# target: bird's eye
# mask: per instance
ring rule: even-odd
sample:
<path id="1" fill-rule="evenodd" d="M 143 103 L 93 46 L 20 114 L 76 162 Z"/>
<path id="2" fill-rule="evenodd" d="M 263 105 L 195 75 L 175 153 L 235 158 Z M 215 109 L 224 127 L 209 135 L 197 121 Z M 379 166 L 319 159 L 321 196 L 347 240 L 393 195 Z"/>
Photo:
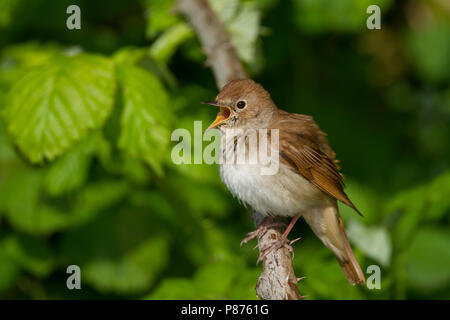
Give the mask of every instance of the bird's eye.
<path id="1" fill-rule="evenodd" d="M 237 103 L 237 107 L 240 109 L 242 109 L 246 106 L 246 102 L 241 100 L 242 101 L 238 101 Z"/>

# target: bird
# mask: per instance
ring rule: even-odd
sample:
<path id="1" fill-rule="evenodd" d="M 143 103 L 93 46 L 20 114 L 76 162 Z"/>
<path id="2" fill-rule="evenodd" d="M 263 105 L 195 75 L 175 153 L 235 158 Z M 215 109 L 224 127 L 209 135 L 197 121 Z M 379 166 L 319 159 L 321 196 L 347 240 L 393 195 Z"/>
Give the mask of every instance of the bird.
<path id="1" fill-rule="evenodd" d="M 278 168 L 274 174 L 262 174 L 262 169 L 268 164 L 231 161 L 222 161 L 219 165 L 220 177 L 231 193 L 241 202 L 251 207 L 265 217 L 265 222 L 243 240 L 243 244 L 265 232 L 272 222 L 273 217 L 293 218 L 281 237 L 281 245 L 292 244 L 287 239 L 288 234 L 298 219 L 302 217 L 322 243 L 334 253 L 347 279 L 352 285 L 365 283 L 364 275 L 349 243 L 339 211 L 337 202 L 340 201 L 362 215 L 344 191 L 343 177 L 335 153 L 328 144 L 326 134 L 321 130 L 311 116 L 287 112 L 278 108 L 271 98 L 270 94 L 262 86 L 251 79 L 235 79 L 225 85 L 214 100 L 201 103 L 220 107 L 219 113 L 207 130 L 218 129 L 222 136 L 221 153 L 224 158 L 236 151 L 237 141 L 243 141 L 244 151 L 253 152 L 250 147 L 250 135 L 256 131 L 263 132 L 263 136 L 257 136 L 258 143 L 264 137 L 271 141 L 276 138 L 273 132 L 277 132 L 278 138 L 277 150 Z M 233 132 L 234 138 L 226 140 L 227 132 Z"/>

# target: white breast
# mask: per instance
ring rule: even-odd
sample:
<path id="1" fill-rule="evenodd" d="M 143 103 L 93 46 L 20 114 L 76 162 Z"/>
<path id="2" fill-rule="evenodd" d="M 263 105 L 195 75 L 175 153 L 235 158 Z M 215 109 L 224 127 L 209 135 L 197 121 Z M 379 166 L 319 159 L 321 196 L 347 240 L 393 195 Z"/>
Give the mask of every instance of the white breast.
<path id="1" fill-rule="evenodd" d="M 300 175 L 296 173 L 280 162 L 278 172 L 273 175 L 265 175 L 261 174 L 261 165 L 257 164 L 244 164 L 226 163 L 219 165 L 221 179 L 225 184 L 233 195 L 243 202 L 264 215 L 286 216 L 291 217 L 297 214 L 306 212 L 313 208 L 323 205 L 330 202 L 331 197 L 312 184 Z"/>

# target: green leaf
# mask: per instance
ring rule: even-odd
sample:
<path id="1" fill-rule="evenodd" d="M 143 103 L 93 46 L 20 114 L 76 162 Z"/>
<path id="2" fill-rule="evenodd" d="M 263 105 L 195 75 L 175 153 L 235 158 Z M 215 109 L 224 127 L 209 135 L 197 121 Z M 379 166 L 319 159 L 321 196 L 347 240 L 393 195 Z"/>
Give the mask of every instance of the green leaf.
<path id="1" fill-rule="evenodd" d="M 146 51 L 144 48 L 128 47 L 124 47 L 115 52 L 113 56 L 113 60 L 118 64 L 125 64 L 123 63 L 131 64 L 135 64 L 142 60 L 145 55 L 146 55 Z"/>
<path id="2" fill-rule="evenodd" d="M 227 29 L 231 35 L 233 44 L 236 49 L 239 56 L 242 60 L 249 64 L 253 63 L 255 59 L 256 47 L 256 42 L 258 38 L 260 26 L 260 13 L 254 4 L 241 4 L 239 11 L 232 21 L 227 25 Z"/>
<path id="3" fill-rule="evenodd" d="M 16 69 L 36 67 L 41 65 L 54 57 L 59 55 L 61 51 L 61 47 L 54 43 L 50 43 L 42 44 L 38 42 L 28 42 L 7 46 L 2 52 L 2 60 L 6 61 L 6 62 L 2 69 L 7 72 Z"/>
<path id="4" fill-rule="evenodd" d="M 260 10 L 258 10 L 258 2 L 247 2 L 240 4 L 238 0 L 209 0 L 210 5 L 216 14 L 225 26 L 231 37 L 232 42 L 237 51 L 239 57 L 248 64 L 254 63 L 256 48 L 255 48 L 260 29 Z"/>
<path id="5" fill-rule="evenodd" d="M 76 196 L 75 203 L 73 210 L 73 214 L 70 219 L 72 224 L 77 225 L 84 223 L 94 218 L 104 210 L 110 208 L 120 202 L 127 194 L 129 190 L 127 183 L 119 180 L 106 180 L 89 184 L 83 188 L 81 192 Z"/>
<path id="6" fill-rule="evenodd" d="M 6 217 L 13 226 L 18 229 L 26 232 L 38 234 L 46 234 L 65 228 L 68 221 L 68 216 L 62 212 L 39 201 L 40 199 L 42 187 L 42 173 L 28 169 L 23 169 L 17 171 L 10 175 L 4 183 L 0 185 L 0 209 L 5 211 Z"/>
<path id="7" fill-rule="evenodd" d="M 166 30 L 153 44 L 150 49 L 150 55 L 156 60 L 160 62 L 166 63 L 170 58 L 178 47 L 185 41 L 193 37 L 194 33 L 192 29 L 185 22 L 180 22 Z"/>
<path id="8" fill-rule="evenodd" d="M 33 162 L 41 162 L 45 159 L 52 160 L 67 150 L 77 141 L 83 138 L 90 130 L 100 128 L 110 113 L 113 105 L 113 97 L 115 85 L 113 74 L 113 65 L 110 60 L 96 55 L 80 54 L 72 57 L 60 56 L 56 57 L 40 66 L 32 69 L 13 86 L 6 96 L 4 109 L 2 113 L 7 125 L 7 129 L 22 152 Z"/>
<path id="9" fill-rule="evenodd" d="M 174 8 L 174 0 L 145 0 L 146 5 L 148 9 L 147 20 L 148 18 L 146 33 L 148 37 L 153 37 L 159 32 L 175 24 L 179 21 L 179 17 L 170 11 Z"/>
<path id="10" fill-rule="evenodd" d="M 211 7 L 222 22 L 226 24 L 228 22 L 234 18 L 237 13 L 239 4 L 239 0 L 208 0 L 209 3 Z"/>
<path id="11" fill-rule="evenodd" d="M 56 196 L 73 191 L 82 186 L 86 181 L 92 155 L 96 152 L 101 142 L 99 135 L 92 135 L 82 141 L 76 145 L 68 152 L 54 162 L 45 177 L 45 186 L 48 193 L 53 196 Z"/>
<path id="12" fill-rule="evenodd" d="M 413 288 L 419 292 L 424 294 L 428 292 L 444 288 L 450 286 L 450 229 L 444 229 L 433 227 L 426 227 L 418 230 L 416 235 L 405 253 L 404 262 L 409 286 Z"/>
<path id="13" fill-rule="evenodd" d="M 0 110 L 3 108 L 5 95 L 10 89 L 14 85 L 27 74 L 28 74 L 31 68 L 37 67 L 59 55 L 61 51 L 60 47 L 52 43 L 43 45 L 35 42 L 29 42 L 20 44 L 8 46 L 0 52 Z"/>
<path id="14" fill-rule="evenodd" d="M 417 227 L 421 221 L 430 222 L 434 222 L 438 221 L 449 214 L 450 204 L 450 199 L 448 195 L 450 192 L 450 171 L 447 171 L 428 182 L 404 191 L 394 196 L 391 201 L 387 204 L 386 211 L 390 213 L 400 213 L 400 218 L 396 223 L 393 235 L 396 245 L 407 245 L 412 234 L 416 231 Z"/>
<path id="15" fill-rule="evenodd" d="M 388 231 L 385 227 L 372 226 L 368 227 L 356 220 L 352 219 L 349 222 L 346 229 L 348 236 L 352 243 L 354 244 L 369 257 L 375 260 L 386 267 L 390 265 L 391 257 L 392 247 Z"/>
<path id="16" fill-rule="evenodd" d="M 3 249 L 16 264 L 18 266 L 39 277 L 44 277 L 50 274 L 54 266 L 53 254 L 45 244 L 44 242 L 37 238 L 24 235 L 17 235 L 5 239 L 2 244 L 3 245 Z"/>
<path id="17" fill-rule="evenodd" d="M 118 67 L 119 80 L 123 91 L 123 111 L 121 117 L 121 130 L 118 143 L 119 148 L 123 150 L 131 156 L 142 159 L 146 162 L 158 173 L 162 173 L 162 161 L 166 155 L 170 140 L 170 131 L 169 129 L 172 117 L 168 97 L 162 85 L 157 77 L 141 68 L 131 65 L 125 64 Z"/>

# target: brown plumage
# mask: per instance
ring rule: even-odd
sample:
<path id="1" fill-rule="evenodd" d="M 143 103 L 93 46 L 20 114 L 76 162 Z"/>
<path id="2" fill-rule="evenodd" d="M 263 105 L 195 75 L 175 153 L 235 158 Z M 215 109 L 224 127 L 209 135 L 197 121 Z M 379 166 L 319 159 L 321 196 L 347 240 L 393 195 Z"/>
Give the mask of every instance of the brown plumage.
<path id="1" fill-rule="evenodd" d="M 289 113 L 278 108 L 270 128 L 283 128 L 280 131 L 280 157 L 282 162 L 301 175 L 316 186 L 331 196 L 347 205 L 355 210 L 359 214 L 363 216 L 350 200 L 344 191 L 343 175 L 339 171 L 338 160 L 336 160 L 335 153 L 328 145 L 325 133 L 321 131 L 317 125 L 310 116 Z"/>
<path id="2" fill-rule="evenodd" d="M 347 239 L 336 201 L 341 201 L 361 214 L 350 200 L 344 191 L 343 178 L 334 152 L 328 144 L 325 133 L 321 131 L 310 116 L 291 113 L 278 109 L 267 91 L 250 79 L 233 80 L 223 88 L 214 101 L 208 102 L 221 108 L 216 119 L 209 128 L 217 128 L 224 134 L 222 138 L 222 153 L 227 154 L 235 151 L 235 143 L 229 145 L 225 143 L 226 129 L 241 129 L 238 138 L 243 138 L 247 147 L 248 143 L 248 133 L 257 129 L 267 129 L 269 139 L 271 139 L 270 129 L 278 129 L 279 139 L 279 153 L 280 167 L 274 175 L 263 175 L 257 171 L 264 167 L 260 164 L 248 164 L 224 163 L 219 166 L 222 179 L 232 193 L 243 202 L 248 204 L 263 215 L 269 215 L 294 217 L 283 236 L 284 240 L 298 217 L 302 216 L 322 242 L 335 253 L 346 277 L 353 284 L 364 284 L 364 276 Z M 259 233 L 255 232 L 243 241 L 245 242 Z"/>

